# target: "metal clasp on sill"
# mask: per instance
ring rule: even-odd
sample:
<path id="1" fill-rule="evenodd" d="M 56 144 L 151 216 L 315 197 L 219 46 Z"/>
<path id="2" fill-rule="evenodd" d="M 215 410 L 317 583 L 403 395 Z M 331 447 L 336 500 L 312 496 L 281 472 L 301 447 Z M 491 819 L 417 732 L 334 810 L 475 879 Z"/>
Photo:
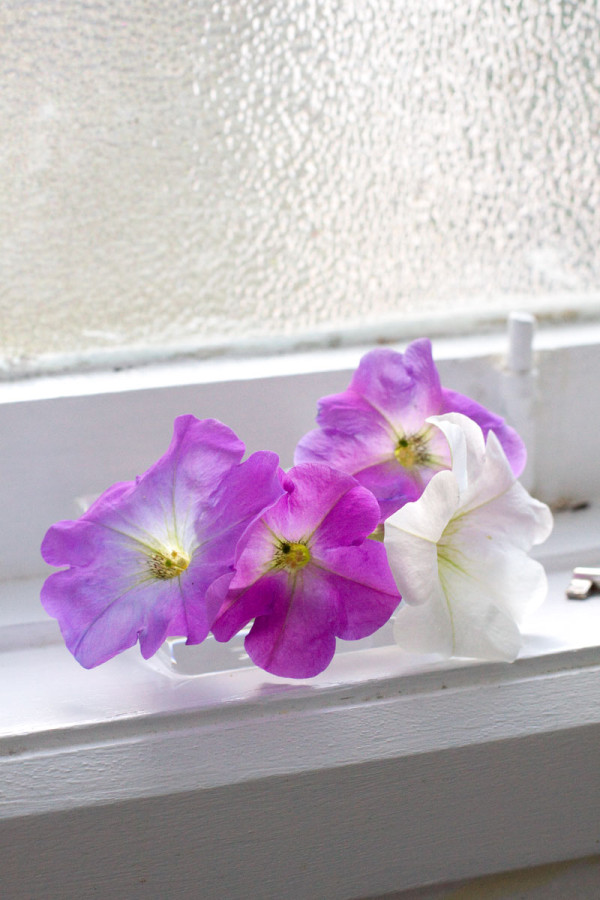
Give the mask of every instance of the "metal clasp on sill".
<path id="1" fill-rule="evenodd" d="M 566 591 L 566 595 L 569 599 L 580 600 L 585 600 L 591 595 L 600 591 L 600 568 L 588 567 L 576 567 L 573 571 L 571 581 Z"/>

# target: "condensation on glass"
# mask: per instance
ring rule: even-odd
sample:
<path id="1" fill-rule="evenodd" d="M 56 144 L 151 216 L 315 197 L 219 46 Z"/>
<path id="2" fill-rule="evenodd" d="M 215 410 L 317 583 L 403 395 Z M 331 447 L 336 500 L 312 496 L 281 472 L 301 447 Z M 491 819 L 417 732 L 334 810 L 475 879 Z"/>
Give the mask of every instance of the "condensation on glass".
<path id="1" fill-rule="evenodd" d="M 0 347 L 5 371 L 44 355 L 82 353 L 127 346 L 154 348 L 303 333 L 443 310 L 475 310 L 557 296 L 568 304 L 598 297 L 600 217 L 600 10 L 596 0 L 496 0 L 474 3 L 469 0 L 325 0 L 319 3 L 302 0 L 105 0 L 92 4 L 76 0 L 7 0 L 2 9 L 0 184 Z"/>

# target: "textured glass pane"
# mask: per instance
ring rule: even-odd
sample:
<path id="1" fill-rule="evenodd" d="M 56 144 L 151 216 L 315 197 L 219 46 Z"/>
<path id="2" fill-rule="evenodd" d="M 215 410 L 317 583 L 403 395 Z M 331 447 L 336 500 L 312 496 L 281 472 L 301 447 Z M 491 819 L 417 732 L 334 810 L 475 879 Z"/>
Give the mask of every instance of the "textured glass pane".
<path id="1" fill-rule="evenodd" d="M 205 343 L 308 331 L 420 314 L 431 310 L 490 309 L 515 302 L 533 305 L 543 297 L 575 304 L 598 296 L 600 217 L 600 10 L 595 0 L 487 0 L 337 0 L 189 0 L 80 0 L 4 0 L 1 10 L 0 175 L 1 355 L 15 366 L 40 353 L 69 353 L 108 348 Z"/>

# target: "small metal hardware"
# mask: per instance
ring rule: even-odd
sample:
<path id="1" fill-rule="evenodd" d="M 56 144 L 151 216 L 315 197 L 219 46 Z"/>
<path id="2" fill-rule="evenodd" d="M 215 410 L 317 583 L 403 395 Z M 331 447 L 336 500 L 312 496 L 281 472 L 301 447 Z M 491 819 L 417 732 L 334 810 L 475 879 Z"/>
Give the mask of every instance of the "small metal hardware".
<path id="1" fill-rule="evenodd" d="M 600 591 L 600 568 L 590 567 L 577 567 L 573 569 L 571 581 L 566 591 L 566 595 L 569 599 L 580 600 L 585 600 L 591 595 Z"/>

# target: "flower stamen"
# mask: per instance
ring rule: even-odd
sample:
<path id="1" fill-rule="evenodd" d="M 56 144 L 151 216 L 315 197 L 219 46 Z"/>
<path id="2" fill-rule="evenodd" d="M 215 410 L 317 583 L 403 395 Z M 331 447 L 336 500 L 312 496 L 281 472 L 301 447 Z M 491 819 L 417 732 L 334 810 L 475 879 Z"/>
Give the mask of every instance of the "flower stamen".
<path id="1" fill-rule="evenodd" d="M 427 466 L 431 462 L 427 438 L 425 433 L 420 432 L 412 435 L 405 435 L 398 438 L 394 452 L 395 459 L 405 469 Z"/>
<path id="2" fill-rule="evenodd" d="M 153 577 L 160 580 L 168 580 L 176 577 L 186 570 L 190 562 L 190 558 L 185 552 L 180 549 L 174 549 L 172 550 L 163 552 L 157 551 L 151 554 L 148 562 L 148 566 Z"/>
<path id="3" fill-rule="evenodd" d="M 291 542 L 280 540 L 274 559 L 274 564 L 277 569 L 286 569 L 293 572 L 305 567 L 312 558 L 308 548 L 305 544 L 298 542 Z"/>

